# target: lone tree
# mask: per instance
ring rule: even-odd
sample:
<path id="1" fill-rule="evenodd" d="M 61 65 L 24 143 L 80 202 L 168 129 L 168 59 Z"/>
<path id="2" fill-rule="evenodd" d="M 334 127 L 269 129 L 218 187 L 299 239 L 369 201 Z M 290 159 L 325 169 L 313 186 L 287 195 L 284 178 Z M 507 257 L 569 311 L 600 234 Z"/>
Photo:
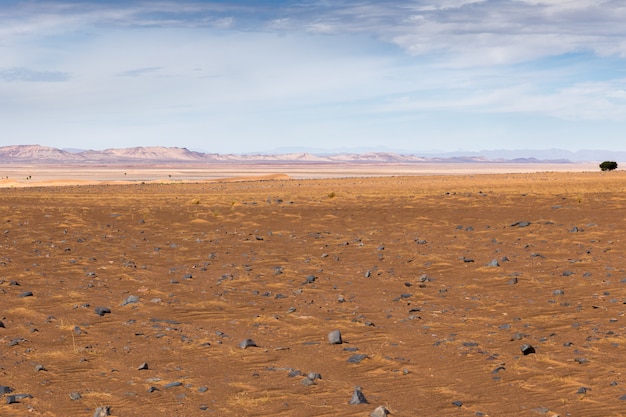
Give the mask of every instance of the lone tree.
<path id="1" fill-rule="evenodd" d="M 611 161 L 605 161 L 601 163 L 600 164 L 599 166 L 602 171 L 611 171 L 617 169 L 618 165 L 617 162 Z"/>

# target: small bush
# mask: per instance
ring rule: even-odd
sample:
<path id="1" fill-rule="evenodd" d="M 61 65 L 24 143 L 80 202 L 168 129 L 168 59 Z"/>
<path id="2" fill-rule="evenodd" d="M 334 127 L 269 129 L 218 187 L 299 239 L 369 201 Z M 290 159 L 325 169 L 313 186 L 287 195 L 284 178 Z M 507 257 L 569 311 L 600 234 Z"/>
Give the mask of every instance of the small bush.
<path id="1" fill-rule="evenodd" d="M 618 165 L 617 162 L 611 161 L 605 161 L 601 163 L 600 162 L 599 166 L 602 171 L 611 171 L 617 169 Z"/>

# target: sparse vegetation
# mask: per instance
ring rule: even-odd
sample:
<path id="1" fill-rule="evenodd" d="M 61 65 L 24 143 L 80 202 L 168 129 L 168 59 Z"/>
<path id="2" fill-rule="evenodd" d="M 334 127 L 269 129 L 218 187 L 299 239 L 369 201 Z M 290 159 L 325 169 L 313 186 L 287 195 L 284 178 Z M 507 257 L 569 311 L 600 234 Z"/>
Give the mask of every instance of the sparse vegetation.
<path id="1" fill-rule="evenodd" d="M 618 165 L 617 162 L 613 161 L 605 161 L 601 163 L 600 162 L 599 166 L 602 171 L 611 171 L 617 169 Z"/>

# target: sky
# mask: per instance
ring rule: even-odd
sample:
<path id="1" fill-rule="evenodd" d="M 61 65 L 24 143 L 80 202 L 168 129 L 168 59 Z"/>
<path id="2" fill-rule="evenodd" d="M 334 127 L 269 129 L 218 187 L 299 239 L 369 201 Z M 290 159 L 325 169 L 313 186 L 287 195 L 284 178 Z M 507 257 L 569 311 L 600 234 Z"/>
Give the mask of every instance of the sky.
<path id="1" fill-rule="evenodd" d="M 424 0 L 174 1 L 0 0 L 0 146 L 32 144 L 61 148 L 100 149 L 142 146 L 173 146 L 206 152 L 229 153 L 275 152 L 279 150 L 444 152 L 507 149 L 626 150 L 626 0 Z"/>

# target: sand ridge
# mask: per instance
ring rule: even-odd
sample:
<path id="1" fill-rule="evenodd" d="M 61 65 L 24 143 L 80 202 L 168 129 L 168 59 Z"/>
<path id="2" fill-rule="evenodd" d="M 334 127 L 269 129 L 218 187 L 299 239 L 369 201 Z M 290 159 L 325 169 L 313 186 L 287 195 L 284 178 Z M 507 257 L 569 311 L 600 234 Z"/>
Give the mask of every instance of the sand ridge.
<path id="1" fill-rule="evenodd" d="M 96 407 L 109 405 L 113 416 L 171 415 L 176 416 L 230 415 L 241 416 L 365 416 L 382 404 L 395 416 L 438 415 L 533 416 L 622 415 L 626 382 L 622 374 L 626 272 L 623 254 L 625 174 L 597 172 L 319 179 L 271 178 L 230 182 L 113 184 L 2 189 L 0 252 L 0 384 L 14 391 L 2 395 L 31 394 L 13 403 L 0 402 L 0 416 L 42 415 L 47 416 L 92 415 Z M 369 404 L 349 405 L 355 386 L 360 386 Z M 330 345 L 326 335 L 340 329 L 344 344 Z M 309 371 L 322 375 L 311 385 L 303 383 Z M 521 345 L 533 345 L 535 354 L 523 355 Z M 241 349 L 240 342 L 251 338 L 257 346 Z M 111 314 L 96 315 L 96 307 L 109 307 Z"/>

